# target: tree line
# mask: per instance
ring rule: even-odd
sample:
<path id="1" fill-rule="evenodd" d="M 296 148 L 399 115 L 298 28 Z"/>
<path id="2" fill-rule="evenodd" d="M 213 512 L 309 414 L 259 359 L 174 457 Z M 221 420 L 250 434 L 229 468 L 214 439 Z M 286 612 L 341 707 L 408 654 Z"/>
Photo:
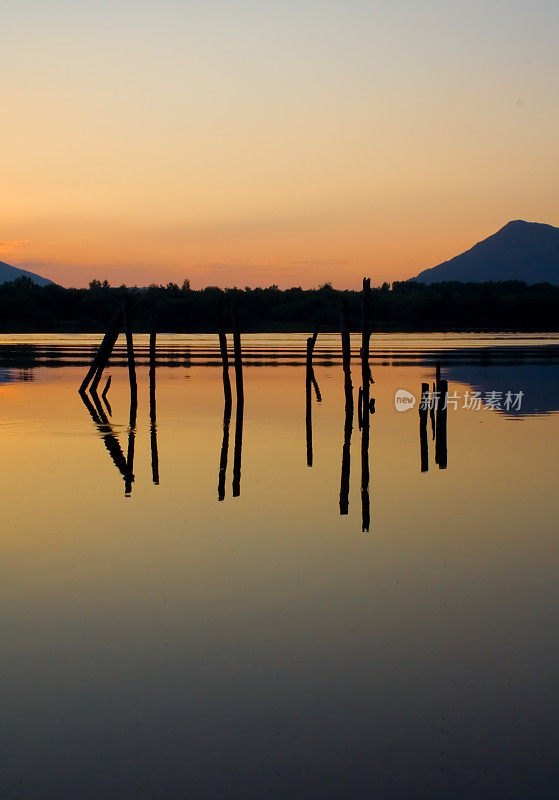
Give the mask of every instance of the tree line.
<path id="1" fill-rule="evenodd" d="M 139 333 L 149 330 L 153 306 L 158 310 L 158 329 L 162 332 L 216 332 L 218 301 L 223 298 L 226 309 L 238 303 L 243 331 L 251 332 L 301 332 L 310 330 L 318 323 L 323 331 L 339 331 L 341 299 L 347 300 L 351 330 L 359 331 L 361 322 L 361 291 L 335 289 L 328 283 L 316 289 L 293 288 L 281 290 L 275 285 L 266 288 L 224 289 L 213 287 L 193 291 L 187 279 L 181 284 L 153 285 L 143 288 L 111 287 L 107 281 L 92 280 L 88 288 L 66 288 L 56 285 L 38 286 L 26 277 L 0 285 L 0 330 L 4 332 L 103 332 L 126 292 L 131 296 L 133 329 Z M 548 283 L 531 285 L 518 281 L 480 283 L 443 282 L 428 285 L 416 282 L 396 282 L 371 289 L 371 318 L 374 331 L 559 331 L 559 287 Z"/>

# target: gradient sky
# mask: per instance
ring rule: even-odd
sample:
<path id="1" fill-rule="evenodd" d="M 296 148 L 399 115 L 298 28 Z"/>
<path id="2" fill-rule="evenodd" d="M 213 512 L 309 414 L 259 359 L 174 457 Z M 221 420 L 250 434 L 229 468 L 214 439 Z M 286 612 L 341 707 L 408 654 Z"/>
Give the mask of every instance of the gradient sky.
<path id="1" fill-rule="evenodd" d="M 87 2 L 72 0 L 7 0 L 1 9 L 0 85 L 4 106 L 0 154 L 0 259 L 41 273 L 65 285 L 86 285 L 93 277 L 137 285 L 190 278 L 193 285 L 318 285 L 328 280 L 338 287 L 356 287 L 365 273 L 376 283 L 406 278 L 462 251 L 517 217 L 559 225 L 559 5 L 556 1 L 370 0 L 204 0 L 119 0 Z"/>

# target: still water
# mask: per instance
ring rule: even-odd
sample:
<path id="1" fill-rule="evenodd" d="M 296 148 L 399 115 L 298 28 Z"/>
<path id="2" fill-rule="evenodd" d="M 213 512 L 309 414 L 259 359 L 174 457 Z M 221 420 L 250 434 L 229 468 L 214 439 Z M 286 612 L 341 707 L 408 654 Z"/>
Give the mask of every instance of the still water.
<path id="1" fill-rule="evenodd" d="M 348 432 L 338 336 L 318 336 L 314 370 L 322 402 L 306 398 L 303 336 L 245 336 L 244 413 L 241 421 L 233 408 L 227 439 L 223 426 L 224 404 L 216 337 L 159 336 L 155 425 L 150 418 L 146 337 L 137 336 L 139 399 L 136 427 L 130 431 L 128 374 L 121 345 L 110 368 L 109 408 L 83 404 L 77 391 L 98 336 L 4 336 L 0 346 L 0 460 L 3 488 L 0 691 L 2 698 L 0 796 L 5 800 L 229 799 L 290 800 L 357 798 L 545 799 L 559 796 L 558 730 L 559 518 L 559 341 L 556 336 L 454 336 L 374 336 L 372 340 L 375 413 L 370 417 L 369 483 L 363 488 L 362 438 L 356 411 Z M 436 360 L 458 402 L 447 411 L 445 466 L 437 453 L 430 416 L 421 450 L 419 407 L 397 412 L 393 396 L 401 388 L 419 398 L 422 382 L 434 383 Z M 501 392 L 501 408 L 485 409 L 464 398 L 486 397 Z M 356 337 L 352 373 L 356 401 L 360 377 Z M 349 470 L 349 490 L 342 487 L 343 454 Z M 508 391 L 521 407 L 504 407 Z"/>

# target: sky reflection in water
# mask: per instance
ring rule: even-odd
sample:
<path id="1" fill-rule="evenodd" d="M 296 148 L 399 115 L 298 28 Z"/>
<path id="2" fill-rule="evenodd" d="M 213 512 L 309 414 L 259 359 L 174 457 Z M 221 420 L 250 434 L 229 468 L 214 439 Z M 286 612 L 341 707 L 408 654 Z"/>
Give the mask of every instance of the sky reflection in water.
<path id="1" fill-rule="evenodd" d="M 156 425 L 150 415 L 147 367 L 139 363 L 139 411 L 133 432 L 134 469 L 129 471 L 130 441 L 127 372 L 113 366 L 109 409 L 87 409 L 76 392 L 84 367 L 4 366 L 0 388 L 0 454 L 4 487 L 2 640 L 3 798 L 338 798 L 342 797 L 527 798 L 553 797 L 559 776 L 555 751 L 557 676 L 557 478 L 559 374 L 555 353 L 516 353 L 484 363 L 463 354 L 470 341 L 441 368 L 451 390 L 524 390 L 525 412 L 512 418 L 498 411 L 448 410 L 447 469 L 437 468 L 430 420 L 427 427 L 428 471 L 423 471 L 418 408 L 399 414 L 393 406 L 397 388 L 420 394 L 421 383 L 435 380 L 431 354 L 402 361 L 387 354 L 373 361 L 375 413 L 371 418 L 369 457 L 369 532 L 363 532 L 361 435 L 356 414 L 348 432 L 344 410 L 343 376 L 338 357 L 315 356 L 315 374 L 322 400 L 312 397 L 312 467 L 308 466 L 308 426 L 304 367 L 289 365 L 246 368 L 241 450 L 234 445 L 239 421 L 233 406 L 224 465 L 223 397 L 219 366 L 158 366 Z M 341 462 L 349 460 L 349 485 L 344 487 Z M 356 362 L 352 372 L 356 396 L 360 370 Z"/>

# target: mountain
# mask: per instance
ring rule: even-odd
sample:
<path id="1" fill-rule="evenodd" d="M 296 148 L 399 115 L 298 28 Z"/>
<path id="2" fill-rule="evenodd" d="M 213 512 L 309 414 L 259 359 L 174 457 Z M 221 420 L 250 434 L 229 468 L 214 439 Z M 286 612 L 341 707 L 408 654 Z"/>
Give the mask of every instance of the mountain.
<path id="1" fill-rule="evenodd" d="M 14 267 L 4 262 L 0 262 L 0 284 L 10 282 L 22 277 L 26 277 L 30 279 L 35 283 L 42 286 L 53 284 L 53 281 L 29 271 Z"/>
<path id="2" fill-rule="evenodd" d="M 432 268 L 424 270 L 410 280 L 428 283 L 447 281 L 473 282 L 519 280 L 531 284 L 543 282 L 559 284 L 559 228 L 550 225 L 516 220 L 508 223 L 496 233 L 475 245 L 465 252 Z"/>

